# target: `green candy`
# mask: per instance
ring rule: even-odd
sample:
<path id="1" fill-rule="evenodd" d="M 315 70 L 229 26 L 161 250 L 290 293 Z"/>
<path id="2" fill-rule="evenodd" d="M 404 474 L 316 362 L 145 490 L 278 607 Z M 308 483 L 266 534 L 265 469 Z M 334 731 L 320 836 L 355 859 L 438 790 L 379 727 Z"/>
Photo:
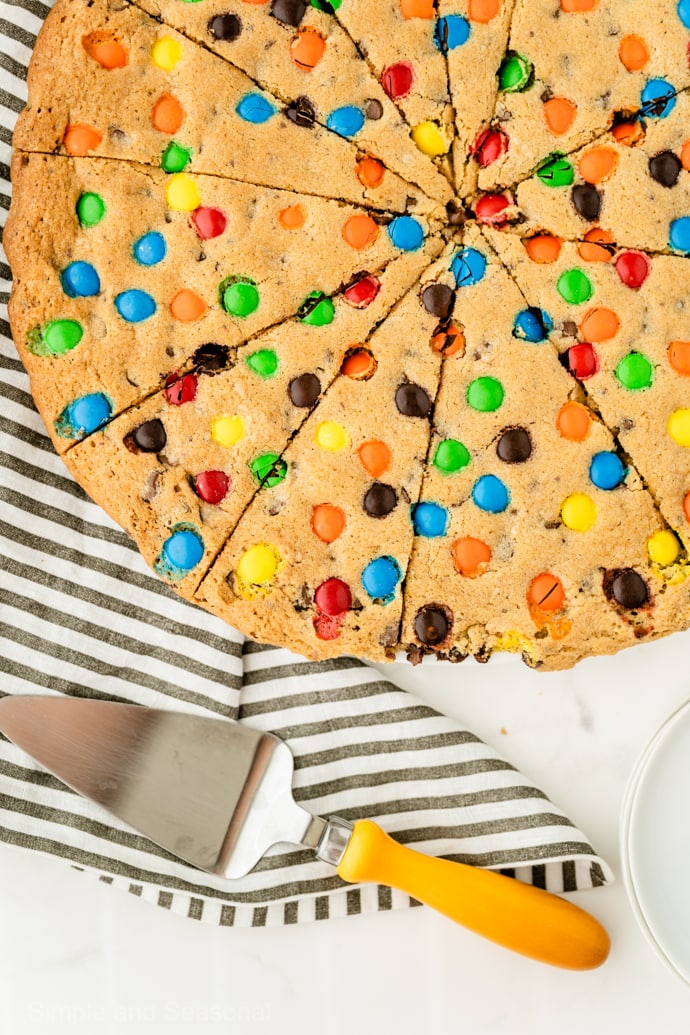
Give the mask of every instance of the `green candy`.
<path id="1" fill-rule="evenodd" d="M 37 327 L 28 333 L 26 343 L 29 350 L 32 354 L 40 356 L 62 355 L 74 349 L 80 342 L 83 336 L 83 329 L 77 321 L 68 319 L 57 319 L 50 322 L 43 327 Z"/>
<path id="2" fill-rule="evenodd" d="M 184 170 L 191 160 L 192 150 L 187 148 L 173 140 L 167 146 L 163 152 L 161 158 L 161 168 L 167 173 L 178 173 Z"/>
<path id="3" fill-rule="evenodd" d="M 432 461 L 435 467 L 443 474 L 448 475 L 456 473 L 466 467 L 470 462 L 470 453 L 460 441 L 450 438 L 442 441 L 438 444 Z"/>
<path id="4" fill-rule="evenodd" d="M 574 181 L 574 169 L 571 163 L 564 158 L 558 155 L 553 155 L 544 161 L 537 169 L 536 175 L 544 185 L 553 188 L 558 188 L 570 186 Z"/>
<path id="5" fill-rule="evenodd" d="M 106 208 L 103 198 L 95 192 L 86 192 L 81 194 L 77 202 L 76 209 L 77 216 L 81 226 L 89 228 L 98 224 L 105 214 Z"/>
<path id="6" fill-rule="evenodd" d="M 260 298 L 258 289 L 254 281 L 248 278 L 226 278 L 219 287 L 220 302 L 224 310 L 231 315 L 240 318 L 245 318 L 255 312 L 259 305 Z"/>
<path id="7" fill-rule="evenodd" d="M 321 292 L 315 291 L 309 294 L 298 310 L 298 315 L 301 321 L 309 325 L 318 326 L 325 326 L 333 321 L 335 310 L 332 300 Z"/>
<path id="8" fill-rule="evenodd" d="M 249 464 L 251 472 L 258 482 L 261 488 L 272 488 L 284 480 L 287 472 L 287 462 L 274 452 L 267 452 L 253 459 Z"/>
<path id="9" fill-rule="evenodd" d="M 245 362 L 250 369 L 262 379 L 268 379 L 274 376 L 277 372 L 279 363 L 277 355 L 273 349 L 261 349 L 246 357 Z"/>
<path id="10" fill-rule="evenodd" d="M 647 389 L 652 385 L 654 373 L 652 363 L 644 354 L 633 351 L 620 360 L 615 370 L 615 376 L 622 386 L 629 391 L 637 391 Z"/>
<path id="11" fill-rule="evenodd" d="M 339 9 L 342 3 L 342 0 L 310 0 L 311 6 L 328 14 L 332 14 Z"/>
<path id="12" fill-rule="evenodd" d="M 533 75 L 533 67 L 529 59 L 515 52 L 509 52 L 504 59 L 499 69 L 498 75 L 499 89 L 505 93 L 524 91 L 531 83 Z"/>
<path id="13" fill-rule="evenodd" d="M 471 382 L 467 389 L 467 401 L 471 408 L 479 412 L 493 412 L 501 406 L 505 393 L 502 385 L 497 379 L 487 376 L 483 376 Z"/>
<path id="14" fill-rule="evenodd" d="M 590 299 L 594 292 L 593 284 L 582 270 L 575 268 L 563 272 L 557 282 L 557 291 L 567 303 L 574 305 L 582 304 Z"/>

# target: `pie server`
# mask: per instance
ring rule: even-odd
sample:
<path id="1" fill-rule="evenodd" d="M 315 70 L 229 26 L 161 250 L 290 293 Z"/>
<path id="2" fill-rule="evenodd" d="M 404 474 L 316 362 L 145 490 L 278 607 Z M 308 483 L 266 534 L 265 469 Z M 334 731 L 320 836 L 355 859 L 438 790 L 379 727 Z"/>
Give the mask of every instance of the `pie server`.
<path id="1" fill-rule="evenodd" d="M 342 879 L 350 883 L 375 882 L 397 888 L 496 943 L 543 962 L 571 969 L 591 969 L 605 962 L 610 939 L 596 919 L 566 900 L 497 873 L 420 854 L 393 841 L 370 819 L 351 823 L 335 816 L 325 819 L 312 815 L 296 803 L 292 793 L 293 757 L 287 745 L 275 736 L 229 721 L 112 702 L 39 696 L 8 696 L 0 701 L 0 730 L 64 783 L 101 806 L 180 859 L 210 873 L 234 880 L 248 874 L 271 846 L 282 841 L 311 848 L 317 858 L 334 866 Z"/>

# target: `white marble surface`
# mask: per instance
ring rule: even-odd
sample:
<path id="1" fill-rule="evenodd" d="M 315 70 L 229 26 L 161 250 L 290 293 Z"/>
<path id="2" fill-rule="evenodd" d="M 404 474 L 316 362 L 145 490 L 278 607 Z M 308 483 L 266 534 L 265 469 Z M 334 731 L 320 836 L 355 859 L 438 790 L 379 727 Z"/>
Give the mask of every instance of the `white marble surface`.
<path id="1" fill-rule="evenodd" d="M 424 909 L 275 930 L 222 930 L 173 916 L 70 870 L 64 863 L 3 847 L 0 852 L 0 1031 L 5 1035 L 151 1033 L 156 1034 L 297 1032 L 348 1035 L 394 1029 L 396 1033 L 471 1031 L 475 1035 L 581 1035 L 585 1027 L 608 1035 L 687 1031 L 690 991 L 664 968 L 638 929 L 621 883 L 575 897 L 606 924 L 614 943 L 610 960 L 598 972 L 575 974 L 552 970 L 499 950 Z M 539 783 L 584 831 L 620 875 L 618 832 L 620 803 L 635 758 L 667 715 L 690 696 L 690 633 L 640 647 L 614 658 L 592 660 L 565 674 L 537 675 L 517 663 L 410 668 L 398 664 L 386 672 L 397 681 L 460 719 Z"/>

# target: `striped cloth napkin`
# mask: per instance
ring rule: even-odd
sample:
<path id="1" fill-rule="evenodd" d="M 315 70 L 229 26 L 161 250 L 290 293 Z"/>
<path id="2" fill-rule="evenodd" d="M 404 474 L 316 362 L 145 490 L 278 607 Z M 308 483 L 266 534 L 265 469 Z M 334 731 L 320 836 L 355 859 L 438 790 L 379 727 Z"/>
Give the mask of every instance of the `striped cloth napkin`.
<path id="1" fill-rule="evenodd" d="M 235 719 L 285 738 L 296 757 L 295 795 L 306 808 L 318 814 L 373 818 L 398 839 L 425 852 L 496 869 L 557 892 L 605 885 L 613 876 L 579 830 L 527 779 L 471 733 L 380 678 L 378 673 L 353 658 L 311 663 L 286 651 L 252 644 L 216 618 L 178 598 L 149 571 L 129 539 L 83 493 L 56 456 L 31 399 L 28 381 L 10 338 L 6 309 L 11 276 L 3 254 L 0 258 L 0 646 L 3 693 L 45 693 L 104 698 Z M 172 911 L 222 925 L 284 924 L 417 904 L 403 894 L 374 886 L 349 887 L 307 850 L 274 848 L 250 876 L 234 883 L 211 877 L 179 862 L 62 785 L 6 740 L 0 740 L 0 840 L 54 856 Z M 9 165 L 12 128 L 26 98 L 26 66 L 47 5 L 35 0 L 0 4 L 0 202 L 4 222 L 10 194 Z"/>

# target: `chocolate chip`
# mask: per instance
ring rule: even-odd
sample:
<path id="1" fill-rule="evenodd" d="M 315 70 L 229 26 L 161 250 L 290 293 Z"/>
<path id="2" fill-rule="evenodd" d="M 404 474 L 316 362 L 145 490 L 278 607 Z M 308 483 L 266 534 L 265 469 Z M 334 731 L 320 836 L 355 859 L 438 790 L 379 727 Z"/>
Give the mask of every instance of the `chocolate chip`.
<path id="1" fill-rule="evenodd" d="M 242 29 L 240 18 L 237 15 L 229 13 L 225 13 L 214 16 L 208 21 L 208 30 L 215 39 L 223 41 L 234 41 L 240 36 Z"/>
<path id="2" fill-rule="evenodd" d="M 311 101 L 306 96 L 300 96 L 290 103 L 285 110 L 285 116 L 298 125 L 303 127 L 312 128 L 316 120 L 316 111 Z"/>
<path id="3" fill-rule="evenodd" d="M 496 451 L 499 458 L 506 463 L 512 464 L 526 462 L 532 454 L 532 441 L 527 429 L 520 427 L 505 429 L 498 441 Z"/>
<path id="4" fill-rule="evenodd" d="M 682 168 L 682 162 L 672 151 L 664 151 L 649 159 L 649 171 L 651 178 L 661 185 L 668 188 L 672 187 L 676 184 Z"/>
<path id="5" fill-rule="evenodd" d="M 448 285 L 441 283 L 431 283 L 423 290 L 421 298 L 422 303 L 427 312 L 445 321 L 449 317 L 453 307 L 454 297 L 454 292 Z"/>
<path id="6" fill-rule="evenodd" d="M 301 408 L 310 408 L 317 400 L 321 391 L 321 384 L 318 377 L 313 373 L 307 372 L 291 380 L 288 387 L 288 392 L 290 399 L 294 406 Z"/>
<path id="7" fill-rule="evenodd" d="M 212 342 L 203 344 L 197 348 L 193 356 L 193 364 L 199 373 L 212 374 L 227 367 L 230 360 L 230 352 L 227 346 Z"/>
<path id="8" fill-rule="evenodd" d="M 646 582 L 634 569 L 628 568 L 609 573 L 605 579 L 605 591 L 607 596 L 625 609 L 632 610 L 643 606 L 649 601 L 649 590 Z"/>
<path id="9" fill-rule="evenodd" d="M 365 102 L 365 115 L 367 119 L 374 121 L 380 120 L 383 115 L 383 107 L 381 103 L 378 99 L 372 99 Z"/>
<path id="10" fill-rule="evenodd" d="M 391 486 L 384 483 L 374 482 L 365 495 L 363 501 L 363 506 L 365 511 L 369 516 L 377 518 L 382 518 L 386 516 L 394 510 L 397 504 L 397 495 L 395 491 Z"/>
<path id="11" fill-rule="evenodd" d="M 592 222 L 598 219 L 601 210 L 602 196 L 595 186 L 588 184 L 582 184 L 573 187 L 571 196 L 573 204 L 578 214 L 588 221 Z"/>
<path id="12" fill-rule="evenodd" d="M 453 227 L 462 226 L 466 223 L 466 214 L 464 208 L 457 202 L 452 200 L 447 203 L 446 208 L 448 224 Z"/>
<path id="13" fill-rule="evenodd" d="M 271 15 L 284 24 L 294 27 L 299 26 L 306 12 L 307 5 L 305 0 L 273 0 L 271 7 Z"/>
<path id="14" fill-rule="evenodd" d="M 166 431 L 161 420 L 156 418 L 145 422 L 137 427 L 125 437 L 125 445 L 132 452 L 158 453 L 165 447 L 167 439 Z"/>
<path id="15" fill-rule="evenodd" d="M 415 634 L 422 644 L 429 646 L 439 646 L 448 636 L 452 622 L 448 609 L 435 605 L 426 605 L 418 611 L 414 623 Z"/>
<path id="16" fill-rule="evenodd" d="M 398 387 L 395 396 L 396 405 L 400 413 L 406 416 L 423 418 L 428 416 L 432 405 L 429 395 L 420 385 L 410 382 L 406 382 Z"/>

